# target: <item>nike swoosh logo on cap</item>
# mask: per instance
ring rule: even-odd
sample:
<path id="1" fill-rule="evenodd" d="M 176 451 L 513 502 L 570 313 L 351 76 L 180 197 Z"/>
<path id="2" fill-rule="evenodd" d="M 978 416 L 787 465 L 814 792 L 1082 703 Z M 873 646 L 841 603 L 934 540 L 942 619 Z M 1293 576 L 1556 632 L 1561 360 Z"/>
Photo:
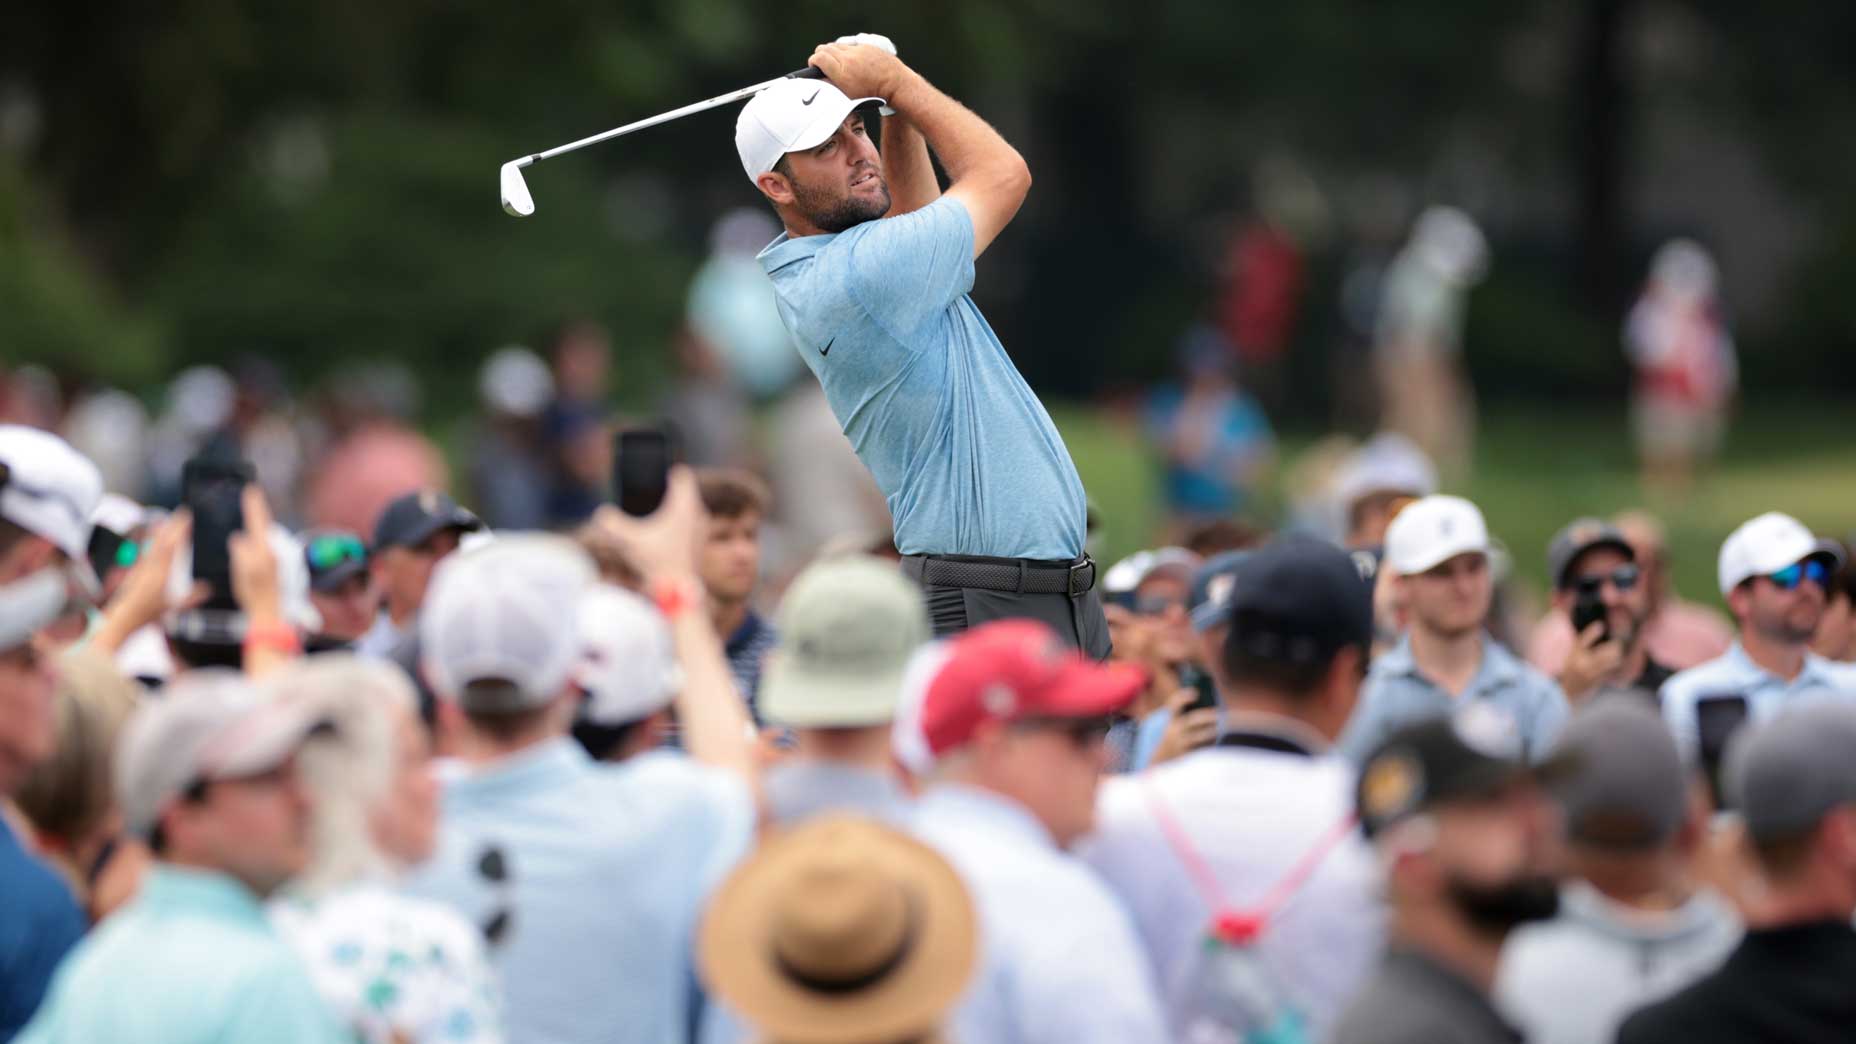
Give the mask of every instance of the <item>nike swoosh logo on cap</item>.
<path id="1" fill-rule="evenodd" d="M 802 101 L 802 105 L 809 106 L 818 96 L 822 91 L 822 87 L 821 89 L 815 91 L 813 95 Z"/>
<path id="2" fill-rule="evenodd" d="M 825 346 L 820 349 L 821 358 L 822 357 L 828 356 L 830 350 L 835 342 L 835 335 Z"/>

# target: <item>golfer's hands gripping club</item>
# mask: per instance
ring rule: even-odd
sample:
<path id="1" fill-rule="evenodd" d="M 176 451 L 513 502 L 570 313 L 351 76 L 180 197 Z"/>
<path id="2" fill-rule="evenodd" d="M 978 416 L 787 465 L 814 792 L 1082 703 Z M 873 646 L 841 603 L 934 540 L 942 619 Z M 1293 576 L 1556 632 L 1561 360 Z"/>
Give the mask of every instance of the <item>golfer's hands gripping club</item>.
<path id="1" fill-rule="evenodd" d="M 896 47 L 892 40 L 884 35 L 872 33 L 860 33 L 839 37 L 835 42 L 842 45 L 863 45 L 882 50 L 895 57 L 898 53 Z M 895 115 L 896 111 L 892 106 L 885 104 L 878 108 L 879 115 L 886 117 Z"/>
<path id="2" fill-rule="evenodd" d="M 911 70 L 898 59 L 892 51 L 885 51 L 881 47 L 855 43 L 832 43 L 819 46 L 807 63 L 819 69 L 839 89 L 852 98 L 872 96 L 880 97 L 893 104 L 896 95 L 912 74 Z"/>

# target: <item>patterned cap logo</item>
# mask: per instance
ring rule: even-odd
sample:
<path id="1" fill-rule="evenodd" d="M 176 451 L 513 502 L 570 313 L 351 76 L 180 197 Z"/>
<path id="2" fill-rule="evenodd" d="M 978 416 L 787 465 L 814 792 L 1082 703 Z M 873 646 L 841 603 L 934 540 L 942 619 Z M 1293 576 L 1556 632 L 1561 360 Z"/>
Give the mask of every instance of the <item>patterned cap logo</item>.
<path id="1" fill-rule="evenodd" d="M 1417 760 L 1402 749 L 1383 753 L 1368 765 L 1362 777 L 1361 790 L 1361 812 L 1366 819 L 1383 821 L 1408 811 L 1419 801 L 1423 785 L 1423 772 Z"/>
<path id="2" fill-rule="evenodd" d="M 422 512 L 428 516 L 438 514 L 440 509 L 437 491 L 427 489 L 419 493 L 417 502 Z"/>

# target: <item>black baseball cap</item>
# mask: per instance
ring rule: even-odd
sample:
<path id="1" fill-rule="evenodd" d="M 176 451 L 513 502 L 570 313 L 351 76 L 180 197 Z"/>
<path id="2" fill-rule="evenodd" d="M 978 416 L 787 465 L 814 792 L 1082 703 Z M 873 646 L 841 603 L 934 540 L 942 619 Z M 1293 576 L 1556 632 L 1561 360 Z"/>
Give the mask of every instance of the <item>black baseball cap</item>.
<path id="1" fill-rule="evenodd" d="M 1446 804 L 1496 796 L 1515 781 L 1530 777 L 1545 782 L 1560 779 L 1576 758 L 1563 750 L 1534 766 L 1472 742 L 1451 716 L 1438 716 L 1400 728 L 1374 750 L 1365 761 L 1356 782 L 1356 806 L 1362 830 L 1368 838 L 1406 818 Z"/>
<path id="2" fill-rule="evenodd" d="M 301 539 L 312 589 L 319 592 L 335 591 L 352 578 L 365 573 L 368 567 L 369 555 L 365 542 L 356 534 L 348 530 L 328 529 L 305 533 Z"/>
<path id="3" fill-rule="evenodd" d="M 382 512 L 376 524 L 372 550 L 376 553 L 391 547 L 415 547 L 443 529 L 474 531 L 483 528 L 481 520 L 442 491 L 428 489 L 408 493 L 391 502 Z"/>
<path id="4" fill-rule="evenodd" d="M 1230 605 L 1231 630 L 1226 640 L 1226 652 L 1276 662 L 1312 664 L 1327 663 L 1337 651 L 1348 646 L 1369 647 L 1372 635 L 1373 613 L 1371 587 L 1352 558 L 1334 545 L 1306 537 L 1286 537 L 1255 551 L 1238 565 Z"/>
<path id="5" fill-rule="evenodd" d="M 1618 528 L 1602 520 L 1590 517 L 1577 519 L 1563 527 L 1550 541 L 1547 552 L 1548 572 L 1556 589 L 1563 589 L 1569 585 L 1568 571 L 1574 562 L 1586 552 L 1599 547 L 1613 548 L 1623 554 L 1630 561 L 1635 562 L 1635 551 Z"/>

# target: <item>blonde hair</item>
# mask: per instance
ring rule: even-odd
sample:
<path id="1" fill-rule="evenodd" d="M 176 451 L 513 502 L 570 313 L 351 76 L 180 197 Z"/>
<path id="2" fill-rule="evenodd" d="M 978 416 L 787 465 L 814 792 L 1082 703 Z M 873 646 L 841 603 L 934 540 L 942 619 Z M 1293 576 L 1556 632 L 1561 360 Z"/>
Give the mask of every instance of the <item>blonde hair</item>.
<path id="1" fill-rule="evenodd" d="M 115 806 L 112 761 L 117 735 L 138 701 L 138 690 L 107 658 L 81 646 L 60 656 L 55 708 L 57 737 L 55 754 L 29 774 L 14 800 L 39 833 L 73 845 L 95 832 L 107 821 Z"/>
<path id="2" fill-rule="evenodd" d="M 332 733 L 313 735 L 297 756 L 298 773 L 312 800 L 312 859 L 298 883 L 302 891 L 314 897 L 362 877 L 386 872 L 391 866 L 373 836 L 372 815 L 376 805 L 391 788 L 396 768 L 396 707 L 401 714 L 416 714 L 417 698 L 409 680 L 396 666 L 345 654 L 323 654 L 296 661 L 266 678 L 263 687 L 269 697 L 299 702 L 333 725 Z"/>

